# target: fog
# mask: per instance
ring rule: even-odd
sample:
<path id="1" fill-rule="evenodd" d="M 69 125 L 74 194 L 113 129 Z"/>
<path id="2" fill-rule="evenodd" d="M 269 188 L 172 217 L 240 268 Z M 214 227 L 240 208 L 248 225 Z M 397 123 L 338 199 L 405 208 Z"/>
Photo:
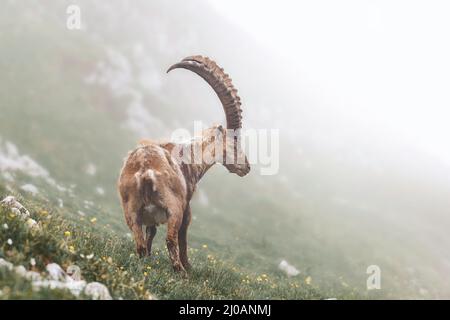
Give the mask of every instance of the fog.
<path id="1" fill-rule="evenodd" d="M 317 188 L 314 196 L 329 194 L 334 201 L 325 209 L 331 214 L 340 205 L 346 206 L 373 226 L 365 233 L 368 239 L 374 231 L 389 237 L 393 234 L 401 236 L 394 244 L 402 249 L 402 242 L 414 242 L 418 251 L 404 248 L 412 258 L 421 250 L 428 252 L 432 258 L 422 262 L 444 278 L 450 267 L 447 232 L 450 225 L 450 192 L 449 105 L 450 68 L 449 19 L 450 7 L 446 1 L 423 2 L 419 1 L 281 1 L 230 1 L 224 2 L 210 1 L 218 12 L 252 38 L 267 52 L 261 71 L 263 75 L 267 65 L 273 65 L 281 73 L 270 77 L 271 86 L 285 86 L 284 104 L 274 103 L 265 107 L 277 112 L 269 112 L 270 124 L 274 124 L 273 113 L 280 116 L 278 125 L 291 144 L 285 154 L 292 169 L 298 172 L 304 162 L 316 168 L 308 191 Z M 367 228 L 362 221 L 356 228 Z"/>
<path id="2" fill-rule="evenodd" d="M 203 80 L 187 72 L 176 71 L 166 75 L 167 67 L 187 56 L 198 54 L 210 56 L 230 74 L 242 100 L 244 129 L 278 129 L 280 134 L 280 171 L 272 176 L 260 176 L 257 164 L 244 180 L 228 180 L 221 170 L 205 178 L 197 210 L 211 234 L 220 235 L 220 226 L 205 212 L 230 211 L 229 222 L 262 233 L 272 241 L 279 258 L 285 258 L 301 269 L 310 268 L 317 278 L 324 274 L 355 276 L 365 286 L 366 268 L 371 264 L 380 265 L 387 286 L 395 284 L 398 297 L 450 297 L 450 286 L 443 280 L 450 271 L 450 158 L 449 93 L 450 79 L 449 4 L 444 1 L 236 1 L 102 1 L 52 1 L 32 8 L 9 1 L 10 13 L 4 14 L 3 36 L 5 57 L 1 65 L 9 71 L 2 76 L 11 89 L 5 89 L 0 134 L 45 165 L 52 177 L 69 185 L 74 181 L 80 185 L 92 183 L 82 180 L 77 171 L 93 161 L 98 168 L 99 187 L 107 195 L 101 199 L 115 218 L 121 215 L 114 191 L 116 174 L 124 154 L 141 137 L 166 138 L 177 128 L 192 130 L 194 121 L 199 120 L 206 124 L 223 121 L 224 115 L 216 96 Z M 81 7 L 82 29 L 71 31 L 66 29 L 66 7 L 73 2 Z M 239 199 L 242 207 L 230 207 L 230 199 Z M 74 158 L 67 145 L 81 151 Z M 58 157 L 52 156 L 48 150 L 59 151 Z"/>
<path id="3" fill-rule="evenodd" d="M 425 5 L 422 1 L 343 1 L 338 3 L 333 1 L 282 1 L 274 5 L 272 1 L 247 1 L 243 3 L 235 0 L 224 2 L 211 1 L 214 7 L 229 20 L 241 28 L 274 54 L 276 65 L 282 70 L 290 69 L 297 74 L 287 81 L 308 89 L 309 98 L 329 112 L 330 117 L 340 116 L 351 125 L 367 134 L 376 134 L 378 140 L 385 141 L 386 139 L 407 145 L 433 158 L 441 164 L 450 165 L 450 151 L 446 148 L 450 130 L 446 122 L 449 115 L 448 107 L 450 98 L 446 89 L 450 83 L 450 63 L 447 58 L 450 52 L 450 45 L 447 40 L 450 23 L 447 18 L 450 7 L 446 1 L 433 1 Z M 296 105 L 290 112 L 300 109 Z"/>

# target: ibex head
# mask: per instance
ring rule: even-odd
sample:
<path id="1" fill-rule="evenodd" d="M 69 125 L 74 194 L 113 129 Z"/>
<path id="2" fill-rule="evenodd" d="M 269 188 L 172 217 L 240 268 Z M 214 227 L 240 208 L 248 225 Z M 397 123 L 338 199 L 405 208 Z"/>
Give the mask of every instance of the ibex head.
<path id="1" fill-rule="evenodd" d="M 192 71 L 202 77 L 214 90 L 218 96 L 225 112 L 226 120 L 226 130 L 221 125 L 210 128 L 220 132 L 223 137 L 228 137 L 224 140 L 223 157 L 223 164 L 229 172 L 234 173 L 240 176 L 244 176 L 250 172 L 250 166 L 248 160 L 240 145 L 240 131 L 242 127 L 242 112 L 240 98 L 237 93 L 228 74 L 213 61 L 207 57 L 199 56 L 192 56 L 184 59 L 180 62 L 173 65 L 169 68 L 167 72 L 177 68 L 183 68 Z"/>
<path id="2" fill-rule="evenodd" d="M 229 172 L 234 173 L 241 177 L 245 176 L 246 175 L 250 172 L 250 166 L 247 158 L 244 152 L 243 152 L 240 147 L 236 152 L 235 150 L 236 157 L 230 156 L 229 156 L 227 152 L 225 159 L 226 159 L 224 165 L 227 169 Z"/>

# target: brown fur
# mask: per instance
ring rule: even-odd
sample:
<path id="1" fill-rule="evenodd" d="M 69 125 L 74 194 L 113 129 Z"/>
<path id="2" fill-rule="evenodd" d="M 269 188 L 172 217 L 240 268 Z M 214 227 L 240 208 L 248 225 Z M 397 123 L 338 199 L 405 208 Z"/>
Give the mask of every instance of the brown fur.
<path id="1" fill-rule="evenodd" d="M 198 182 L 214 163 L 207 162 L 205 156 L 215 156 L 213 146 L 218 136 L 223 136 L 226 132 L 222 126 L 215 126 L 204 131 L 201 137 L 192 141 L 188 146 L 188 150 L 193 150 L 197 147 L 204 151 L 203 156 L 199 164 L 184 163 L 171 155 L 174 147 L 181 146 L 170 142 L 160 142 L 149 140 L 140 140 L 140 146 L 130 153 L 126 159 L 119 178 L 118 187 L 126 222 L 133 233 L 137 251 L 140 256 L 151 254 L 152 241 L 156 233 L 156 227 L 162 223 L 167 223 L 167 233 L 166 242 L 171 262 L 175 271 L 185 272 L 185 270 L 190 268 L 187 252 L 187 230 L 191 220 L 191 210 L 189 204 Z M 224 164 L 229 171 L 242 176 L 249 172 L 250 167 L 245 157 L 245 164 Z M 222 143 L 222 153 L 226 156 L 227 144 Z M 146 225 L 146 236 L 141 228 Z"/>

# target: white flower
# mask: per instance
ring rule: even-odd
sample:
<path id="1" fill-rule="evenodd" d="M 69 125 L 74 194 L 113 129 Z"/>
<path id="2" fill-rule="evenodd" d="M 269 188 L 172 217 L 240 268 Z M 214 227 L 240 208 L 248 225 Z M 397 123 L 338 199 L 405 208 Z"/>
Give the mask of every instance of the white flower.
<path id="1" fill-rule="evenodd" d="M 33 258 L 31 258 L 30 261 L 31 266 L 35 266 L 36 264 L 36 260 Z"/>
<path id="2" fill-rule="evenodd" d="M 5 223 L 2 225 L 3 229 L 7 230 L 8 228 L 8 227 L 7 223 Z"/>
<path id="3" fill-rule="evenodd" d="M 13 244 L 13 241 L 9 238 L 7 241 L 8 244 L 11 245 Z"/>
<path id="4" fill-rule="evenodd" d="M 93 258 L 94 256 L 93 252 L 92 254 L 86 256 L 87 259 L 89 260 Z"/>

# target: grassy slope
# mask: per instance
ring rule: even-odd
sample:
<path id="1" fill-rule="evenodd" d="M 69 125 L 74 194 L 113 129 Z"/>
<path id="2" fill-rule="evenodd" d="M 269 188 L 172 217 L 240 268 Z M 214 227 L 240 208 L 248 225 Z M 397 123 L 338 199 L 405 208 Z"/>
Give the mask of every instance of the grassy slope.
<path id="1" fill-rule="evenodd" d="M 42 228 L 40 232 L 31 232 L 8 209 L 2 208 L 0 212 L 0 226 L 7 224 L 8 228 L 0 233 L 0 256 L 17 265 L 23 265 L 27 268 L 31 268 L 29 262 L 32 257 L 36 260 L 35 271 L 45 270 L 46 263 L 55 262 L 64 267 L 74 263 L 81 267 L 84 278 L 89 281 L 98 281 L 108 286 L 114 298 L 135 299 L 146 299 L 154 296 L 164 299 L 264 299 L 270 298 L 279 299 L 318 299 L 326 297 L 314 286 L 303 282 L 301 278 L 288 280 L 281 274 L 259 274 L 239 267 L 227 260 L 217 256 L 215 250 L 205 247 L 190 250 L 191 259 L 194 267 L 188 278 L 184 279 L 173 273 L 165 251 L 158 246 L 152 258 L 140 259 L 134 255 L 134 244 L 128 236 L 120 236 L 105 227 L 86 219 L 78 220 L 63 218 L 67 213 L 37 201 L 30 201 L 19 198 L 31 212 L 33 218 L 39 222 Z M 29 282 L 3 270 L 0 274 L 1 299 L 21 298 L 42 299 L 74 298 L 70 293 L 59 290 L 54 291 L 46 290 L 33 293 Z M 86 256 L 94 252 L 94 258 L 90 260 L 81 257 L 80 253 Z M 12 246 L 7 243 L 8 239 L 12 239 Z M 0 194 L 6 194 L 3 189 Z"/>
<path id="2" fill-rule="evenodd" d="M 255 224 L 255 220 L 240 209 L 220 205 L 227 196 L 218 194 L 215 214 L 210 214 L 210 208 L 196 207 L 201 223 L 194 222 L 191 232 L 191 253 L 194 270 L 188 280 L 180 279 L 170 271 L 161 230 L 156 245 L 157 259 L 138 260 L 133 254 L 134 248 L 124 224 L 114 189 L 116 174 L 121 164 L 121 158 L 134 143 L 134 138 L 116 123 L 121 111 L 115 104 L 126 103 L 112 98 L 100 88 L 86 85 L 82 80 L 104 56 L 104 51 L 76 33 L 68 33 L 64 28 L 50 27 L 37 15 L 33 24 L 16 24 L 23 8 L 13 6 L 2 22 L 11 26 L 11 32 L 2 36 L 2 51 L 1 68 L 10 71 L 2 75 L 3 83 L 0 89 L 2 111 L 0 115 L 2 138 L 14 142 L 22 153 L 28 154 L 46 168 L 50 168 L 51 177 L 75 185 L 75 197 L 59 191 L 42 180 L 16 172 L 14 182 L 1 182 L 18 191 L 21 184 L 33 182 L 39 188 L 40 194 L 34 201 L 28 193 L 24 201 L 39 221 L 41 211 L 52 213 L 53 218 L 45 224 L 43 234 L 29 235 L 2 210 L 1 220 L 6 219 L 10 228 L 0 234 L 1 256 L 14 263 L 27 265 L 31 256 L 35 257 L 40 271 L 48 261 L 60 263 L 64 266 L 74 262 L 80 265 L 87 280 L 97 280 L 108 285 L 114 297 L 142 298 L 146 289 L 161 298 L 320 298 L 325 297 L 304 283 L 305 275 L 292 282 L 276 270 L 278 255 L 273 255 L 274 248 L 260 242 L 261 238 L 241 228 L 240 223 Z M 9 292 L 4 298 L 30 297 L 29 284 L 22 281 L 15 283 L 8 274 L 2 273 L 3 292 Z M 83 174 L 85 165 L 93 161 L 99 169 L 94 179 Z M 94 253 L 97 260 L 87 262 L 79 257 L 80 250 L 86 254 Z M 101 197 L 92 193 L 96 185 L 106 188 L 106 196 Z M 95 206 L 85 209 L 84 200 L 95 201 Z M 82 222 L 76 212 L 80 210 L 88 214 Z M 9 237 L 15 242 L 12 250 L 5 242 Z M 57 198 L 64 199 L 64 208 L 58 208 Z M 98 217 L 98 225 L 94 226 L 89 222 L 92 217 Z M 223 171 L 214 173 L 216 179 L 224 179 Z M 72 234 L 71 239 L 65 239 L 63 233 L 70 230 Z M 34 297 L 49 297 L 49 292 L 41 292 Z M 70 253 L 67 246 L 74 246 L 77 254 Z M 257 278 L 268 273 L 268 278 Z M 3 189 L 2 196 L 10 193 Z M 244 233 L 249 237 L 237 238 Z M 228 216 L 222 217 L 224 212 L 229 212 Z M 229 180 L 236 185 L 238 180 Z M 61 297 L 59 292 L 54 297 Z"/>
<path id="3" fill-rule="evenodd" d="M 340 219 L 338 211 L 327 215 L 327 208 L 320 209 L 321 198 L 314 207 L 300 206 L 299 200 L 291 196 L 292 186 L 282 186 L 273 178 L 264 179 L 253 173 L 244 180 L 227 174 L 223 168 L 213 168 L 199 185 L 208 194 L 209 204 L 204 206 L 195 198 L 193 202 L 194 219 L 189 235 L 194 270 L 189 279 L 181 279 L 171 272 L 164 244 L 164 228 L 160 228 L 156 240 L 157 258 L 141 260 L 131 255 L 134 251 L 116 196 L 115 181 L 124 155 L 138 139 L 121 126 L 126 99 L 119 99 L 100 86 L 88 86 L 83 80 L 105 56 L 105 47 L 112 47 L 126 54 L 132 42 L 114 43 L 115 35 L 104 45 L 100 39 L 93 41 L 82 32 L 67 32 L 62 21 L 55 21 L 44 14 L 34 14 L 32 24 L 21 21 L 27 10 L 26 5 L 9 4 L 10 8 L 0 13 L 2 30 L 12 30 L 1 34 L 0 69 L 6 71 L 1 75 L 0 98 L 0 136 L 18 145 L 20 153 L 29 155 L 49 170 L 52 177 L 65 185 L 75 184 L 74 196 L 57 190 L 41 179 L 16 172 L 14 182 L 0 180 L 0 186 L 9 186 L 16 193 L 22 184 L 31 182 L 39 187 L 40 195 L 35 197 L 23 192 L 21 200 L 41 221 L 40 212 L 47 211 L 53 216 L 46 226 L 42 235 L 32 235 L 18 231 L 22 227 L 12 224 L 7 233 L 0 232 L 1 255 L 15 263 L 27 264 L 31 255 L 37 259 L 42 271 L 44 258 L 65 265 L 74 262 L 80 265 L 87 279 L 107 283 L 115 298 L 143 298 L 146 290 L 160 298 L 289 298 L 296 299 L 336 297 L 340 298 L 391 297 L 405 296 L 409 284 L 395 277 L 403 272 L 401 263 L 391 278 L 384 276 L 383 283 L 387 289 L 377 292 L 365 290 L 366 268 L 374 257 L 377 261 L 395 261 L 395 257 L 377 256 L 385 250 L 372 251 L 373 245 L 363 253 L 348 234 L 354 231 L 356 224 L 335 228 Z M 167 108 L 150 93 L 145 92 L 145 105 L 164 120 L 178 116 L 181 124 L 183 116 L 172 111 L 177 107 Z M 30 297 L 29 284 L 13 281 L 10 274 L 2 274 L 0 286 L 14 288 L 14 294 L 6 297 Z M 303 271 L 299 276 L 291 281 L 276 268 L 283 257 Z M 97 164 L 98 171 L 94 178 L 85 174 L 84 169 L 89 162 Z M 5 237 L 14 238 L 15 246 L 22 244 L 19 250 L 11 250 L 5 243 Z M 79 253 L 88 254 L 94 252 L 96 259 L 88 262 L 79 257 Z M 61 297 L 59 293 L 40 292 L 33 297 Z M 105 196 L 96 195 L 94 191 L 98 185 L 106 190 Z M 58 208 L 58 198 L 64 199 L 64 208 Z M 0 196 L 12 193 L 2 187 Z M 74 246 L 76 254 L 68 252 L 68 245 Z M 63 235 L 68 229 L 72 236 L 67 240 Z M 417 296 L 417 288 L 411 288 L 411 296 Z M 86 207 L 84 200 L 93 201 L 94 205 Z M 79 210 L 87 214 L 80 222 Z M 311 218 L 320 213 L 324 215 L 320 220 Z M 89 222 L 92 217 L 98 218 L 95 225 Z M 309 286 L 304 281 L 309 277 L 313 279 Z M 149 54 L 158 56 L 159 52 L 150 50 Z M 258 280 L 265 273 L 268 280 Z M 7 219 L 3 210 L 0 219 Z M 390 266 L 382 266 L 385 272 Z"/>

